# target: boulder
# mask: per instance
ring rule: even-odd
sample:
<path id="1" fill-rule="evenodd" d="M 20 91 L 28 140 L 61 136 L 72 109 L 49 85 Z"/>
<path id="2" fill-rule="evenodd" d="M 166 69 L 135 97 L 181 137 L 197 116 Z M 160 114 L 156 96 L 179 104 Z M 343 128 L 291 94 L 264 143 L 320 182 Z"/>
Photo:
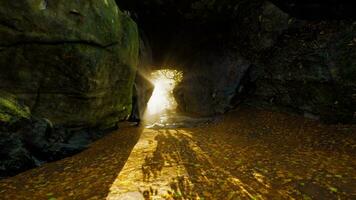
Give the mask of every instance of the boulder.
<path id="1" fill-rule="evenodd" d="M 16 1 L 0 1 L 0 141 L 0 177 L 11 176 L 23 171 L 40 165 L 45 162 L 57 160 L 85 149 L 92 142 L 101 137 L 120 120 L 126 119 L 131 111 L 132 90 L 138 62 L 139 38 L 136 25 L 127 14 L 121 13 L 114 0 L 97 1 L 91 0 L 82 1 L 44 0 L 20 0 Z"/>
<path id="2" fill-rule="evenodd" d="M 28 106 L 33 114 L 41 118 L 47 118 L 54 124 L 71 126 L 90 127 L 96 126 L 109 127 L 114 126 L 117 121 L 124 119 L 130 114 L 131 105 L 132 87 L 135 77 L 135 72 L 138 61 L 138 53 L 139 43 L 136 25 L 127 14 L 121 13 L 114 0 L 96 1 L 97 0 L 73 1 L 55 0 L 51 1 L 41 0 L 19 0 L 17 1 L 0 1 L 0 90 L 10 92 L 16 96 Z"/>
<path id="3" fill-rule="evenodd" d="M 21 137 L 17 134 L 9 133 L 0 131 L 0 158 L 1 156 L 0 163 L 0 178 L 9 176 L 14 175 L 25 170 L 30 169 L 36 166 L 36 163 L 24 146 L 21 140 Z"/>
<path id="4" fill-rule="evenodd" d="M 54 125 L 47 119 L 35 117 L 31 114 L 28 107 L 24 105 L 12 95 L 3 93 L 0 97 L 0 177 L 7 177 L 40 165 L 43 163 L 60 159 L 78 152 L 88 147 L 89 144 L 102 136 L 109 131 L 89 128 L 85 129 L 70 128 L 56 125 Z"/>
<path id="5" fill-rule="evenodd" d="M 17 127 L 29 121 L 30 121 L 30 113 L 28 107 L 22 105 L 16 100 L 14 96 L 6 93 L 2 92 L 0 98 L 0 178 L 8 175 L 12 175 L 23 170 L 28 169 L 35 166 L 35 163 L 31 156 L 31 154 L 24 148 L 21 135 L 16 132 Z"/>
<path id="6" fill-rule="evenodd" d="M 178 105 L 178 109 L 182 112 L 196 115 L 197 116 L 210 116 L 224 113 L 231 108 L 231 100 L 243 89 L 242 80 L 250 66 L 249 62 L 240 56 L 229 52 L 217 53 L 209 52 L 208 55 L 204 54 L 197 58 L 192 68 L 183 72 L 183 80 L 178 84 L 174 90 L 174 95 Z"/>
<path id="7" fill-rule="evenodd" d="M 255 82 L 256 89 L 253 95 L 249 98 L 249 102 L 257 103 L 266 107 L 271 107 L 276 106 L 290 111 L 297 112 L 302 114 L 316 116 L 326 122 L 336 123 L 340 122 L 345 123 L 349 123 L 355 121 L 356 103 L 356 78 L 356 44 L 355 40 L 356 34 L 356 28 L 355 23 L 346 22 L 321 22 L 313 23 L 303 22 L 299 27 L 294 29 L 283 35 L 273 49 L 263 53 L 259 64 L 252 70 L 257 78 Z"/>
<path id="8" fill-rule="evenodd" d="M 258 31 L 253 33 L 249 33 L 250 39 L 252 42 L 252 47 L 256 50 L 260 50 L 270 48 L 274 45 L 280 35 L 289 28 L 290 24 L 293 20 L 289 15 L 281 10 L 273 4 L 267 1 L 261 6 L 261 12 L 258 18 L 259 22 Z"/>

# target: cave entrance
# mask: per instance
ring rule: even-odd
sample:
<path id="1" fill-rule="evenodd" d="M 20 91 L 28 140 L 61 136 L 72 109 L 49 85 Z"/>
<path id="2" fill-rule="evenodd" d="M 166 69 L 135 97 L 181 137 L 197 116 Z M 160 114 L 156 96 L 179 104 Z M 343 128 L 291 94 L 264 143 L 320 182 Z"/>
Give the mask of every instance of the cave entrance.
<path id="1" fill-rule="evenodd" d="M 150 80 L 155 86 L 153 93 L 147 105 L 147 109 L 144 116 L 144 119 L 147 125 L 148 126 L 152 126 L 157 125 L 162 126 L 167 123 L 169 117 L 176 114 L 177 104 L 173 94 L 173 91 L 177 84 L 182 80 L 183 76 L 183 72 L 177 70 L 167 69 L 160 69 L 162 70 L 157 70 L 151 73 Z"/>

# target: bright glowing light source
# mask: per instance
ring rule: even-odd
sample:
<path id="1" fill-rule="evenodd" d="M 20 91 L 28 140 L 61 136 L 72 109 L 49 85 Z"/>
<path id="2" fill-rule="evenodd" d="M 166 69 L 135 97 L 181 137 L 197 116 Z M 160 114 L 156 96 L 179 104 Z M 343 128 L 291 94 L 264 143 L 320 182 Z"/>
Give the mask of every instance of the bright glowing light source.
<path id="1" fill-rule="evenodd" d="M 176 109 L 177 103 L 173 96 L 173 90 L 177 84 L 181 81 L 182 77 L 182 72 L 175 70 L 159 70 L 151 73 L 151 80 L 155 86 L 152 96 L 148 103 L 146 114 L 146 118 L 148 116 L 158 115 L 166 112 L 167 111 Z"/>

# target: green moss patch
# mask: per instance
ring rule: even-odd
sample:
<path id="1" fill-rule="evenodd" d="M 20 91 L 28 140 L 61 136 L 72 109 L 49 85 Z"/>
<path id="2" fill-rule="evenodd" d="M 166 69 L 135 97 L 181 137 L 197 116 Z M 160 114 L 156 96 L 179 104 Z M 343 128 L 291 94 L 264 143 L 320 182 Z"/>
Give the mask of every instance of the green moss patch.
<path id="1" fill-rule="evenodd" d="M 16 98 L 12 95 L 2 92 L 0 92 L 0 122 L 3 122 L 8 123 L 23 118 L 29 119 L 30 117 L 30 112 L 29 108 L 19 103 Z"/>

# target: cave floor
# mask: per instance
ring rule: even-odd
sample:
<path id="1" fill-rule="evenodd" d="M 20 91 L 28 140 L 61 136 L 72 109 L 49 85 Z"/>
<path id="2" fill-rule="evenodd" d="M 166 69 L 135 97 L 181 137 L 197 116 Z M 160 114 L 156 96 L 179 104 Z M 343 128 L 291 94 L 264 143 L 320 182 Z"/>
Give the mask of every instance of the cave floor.
<path id="1" fill-rule="evenodd" d="M 336 125 L 325 125 L 301 117 L 249 108 L 242 108 L 225 116 L 221 121 L 194 128 L 166 129 L 149 129 L 125 127 L 92 144 L 90 148 L 72 157 L 48 164 L 7 179 L 0 180 L 0 199 L 48 199 L 52 200 L 81 199 L 137 200 L 144 199 L 214 199 L 219 200 L 256 199 L 316 199 L 320 200 L 345 199 L 356 199 L 356 126 Z"/>

